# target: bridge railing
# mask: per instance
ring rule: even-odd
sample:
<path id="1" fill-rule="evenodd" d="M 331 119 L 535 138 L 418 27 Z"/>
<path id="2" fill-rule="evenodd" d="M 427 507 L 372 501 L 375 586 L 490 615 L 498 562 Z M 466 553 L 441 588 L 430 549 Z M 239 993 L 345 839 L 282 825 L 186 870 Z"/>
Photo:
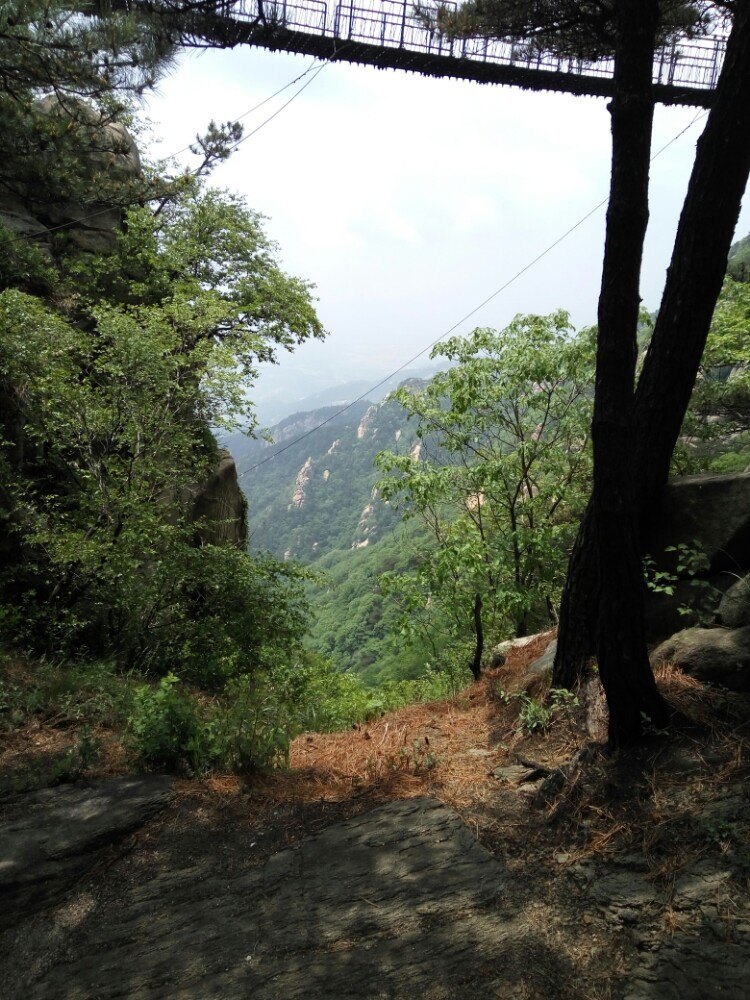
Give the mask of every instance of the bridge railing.
<path id="1" fill-rule="evenodd" d="M 222 12 L 225 16 L 245 21 L 257 22 L 259 26 L 271 27 L 276 26 L 311 34 L 330 34 L 327 3 L 322 0 L 301 0 L 295 3 L 284 0 L 226 0 Z"/>
<path id="2" fill-rule="evenodd" d="M 431 27 L 415 10 L 414 0 L 363 0 L 359 2 L 339 3 L 330 9 L 323 0 L 226 0 L 226 15 L 266 27 L 279 27 L 303 33 L 331 36 L 346 41 L 360 42 L 381 47 L 519 67 L 532 70 L 610 78 L 613 74 L 613 60 L 606 59 L 590 62 L 537 51 L 524 42 L 511 39 L 451 38 Z M 662 84 L 710 89 L 716 86 L 726 45 L 724 35 L 716 34 L 702 38 L 682 41 L 659 50 L 654 60 L 654 81 Z M 451 8 L 456 4 L 440 4 Z"/>

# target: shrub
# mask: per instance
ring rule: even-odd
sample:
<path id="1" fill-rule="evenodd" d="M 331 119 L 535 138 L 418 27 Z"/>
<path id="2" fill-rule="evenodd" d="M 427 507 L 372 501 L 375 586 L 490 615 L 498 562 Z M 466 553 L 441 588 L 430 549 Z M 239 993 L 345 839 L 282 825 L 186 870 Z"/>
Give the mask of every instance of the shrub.
<path id="1" fill-rule="evenodd" d="M 145 685 L 136 690 L 132 711 L 127 721 L 127 744 L 134 757 L 141 763 L 150 767 L 163 767 L 169 769 L 186 768 L 193 773 L 207 767 L 210 757 L 210 729 L 199 715 L 196 700 L 179 689 L 179 678 L 170 673 L 162 679 L 156 688 Z"/>
<path id="2" fill-rule="evenodd" d="M 288 685 L 283 682 L 274 684 L 274 678 L 242 675 L 229 681 L 225 690 L 224 705 L 215 722 L 213 750 L 216 762 L 230 770 L 245 771 L 288 762 L 289 745 L 298 728 L 299 708 L 289 696 Z"/>

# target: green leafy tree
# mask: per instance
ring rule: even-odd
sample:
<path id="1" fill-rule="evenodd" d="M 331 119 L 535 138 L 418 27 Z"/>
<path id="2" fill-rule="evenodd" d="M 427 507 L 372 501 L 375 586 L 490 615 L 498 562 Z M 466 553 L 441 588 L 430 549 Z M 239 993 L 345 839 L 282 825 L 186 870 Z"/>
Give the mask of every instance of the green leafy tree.
<path id="1" fill-rule="evenodd" d="M 430 620 L 450 623 L 449 638 L 460 643 L 472 636 L 472 671 L 479 676 L 485 632 L 524 634 L 534 614 L 551 615 L 561 584 L 572 529 L 587 495 L 589 463 L 588 438 L 592 376 L 592 339 L 588 333 L 575 336 L 566 313 L 559 312 L 547 317 L 519 316 L 502 333 L 480 328 L 467 338 L 453 338 L 435 349 L 434 356 L 444 356 L 452 365 L 419 393 L 402 386 L 395 397 L 417 422 L 418 449 L 406 456 L 383 452 L 377 462 L 390 476 L 380 484 L 384 497 L 399 504 L 407 516 L 419 517 L 437 544 L 413 576 L 404 578 L 399 586 L 410 620 L 417 625 L 421 608 L 427 610 Z"/>
<path id="2" fill-rule="evenodd" d="M 4 391 L 2 446 L 5 546 L 4 589 L 20 612 L 18 621 L 45 619 L 50 629 L 47 640 L 114 650 L 122 662 L 165 666 L 182 656 L 197 664 L 213 644 L 217 673 L 230 672 L 242 650 L 257 649 L 276 628 L 280 643 L 302 631 L 301 598 L 284 596 L 289 585 L 295 593 L 294 571 L 251 560 L 243 553 L 194 547 L 199 527 L 190 521 L 188 497 L 215 461 L 216 447 L 208 427 L 250 416 L 245 390 L 258 362 L 321 332 L 306 283 L 283 274 L 257 217 L 238 200 L 197 187 L 157 217 L 145 209 L 133 209 L 114 255 L 73 255 L 62 262 L 54 302 L 10 288 L 0 294 L 0 377 Z"/>
<path id="3" fill-rule="evenodd" d="M 123 131 L 107 131 L 106 126 L 120 122 L 136 98 L 152 85 L 174 55 L 177 34 L 145 13 L 137 15 L 88 5 L 72 5 L 61 0 L 10 0 L 0 6 L 0 110 L 7 147 L 0 170 L 0 190 L 5 201 L 16 199 L 22 204 L 43 203 L 50 198 L 92 206 L 102 201 L 123 206 L 133 202 L 132 185 L 105 169 L 113 152 L 130 148 Z"/>
<path id="4" fill-rule="evenodd" d="M 680 472 L 694 472 L 706 470 L 717 472 L 745 471 L 750 465 L 750 367 L 747 360 L 750 355 L 750 285 L 727 277 L 717 305 L 682 432 L 680 446 L 675 454 L 674 464 Z"/>

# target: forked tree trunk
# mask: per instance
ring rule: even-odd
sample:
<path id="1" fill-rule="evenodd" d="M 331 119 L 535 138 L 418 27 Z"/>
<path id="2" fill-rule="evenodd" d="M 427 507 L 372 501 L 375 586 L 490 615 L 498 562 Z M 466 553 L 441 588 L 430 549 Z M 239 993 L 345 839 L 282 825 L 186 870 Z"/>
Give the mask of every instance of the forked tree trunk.
<path id="1" fill-rule="evenodd" d="M 656 687 L 650 667 L 644 633 L 643 586 L 633 474 L 634 462 L 633 413 L 642 254 L 648 219 L 648 187 L 653 115 L 652 68 L 659 14 L 658 0 L 620 0 L 616 9 L 615 95 L 609 107 L 612 127 L 612 167 L 601 292 L 599 298 L 596 379 L 592 432 L 593 450 L 593 531 L 598 581 L 597 654 L 599 673 L 608 701 L 610 744 L 622 745 L 636 740 L 642 733 L 644 715 L 661 725 L 666 719 L 666 708 Z"/>
<path id="2" fill-rule="evenodd" d="M 750 169 L 750 2 L 737 0 L 727 53 L 707 125 L 700 140 L 678 230 L 658 320 L 636 392 L 634 415 L 636 448 L 634 478 L 641 530 L 647 525 L 649 515 L 656 509 L 691 393 L 726 268 L 726 262 Z M 572 554 L 560 612 L 558 646 L 553 675 L 554 686 L 571 687 L 581 675 L 589 656 L 595 652 L 596 632 L 595 606 L 599 587 L 594 543 L 593 508 L 589 503 Z"/>

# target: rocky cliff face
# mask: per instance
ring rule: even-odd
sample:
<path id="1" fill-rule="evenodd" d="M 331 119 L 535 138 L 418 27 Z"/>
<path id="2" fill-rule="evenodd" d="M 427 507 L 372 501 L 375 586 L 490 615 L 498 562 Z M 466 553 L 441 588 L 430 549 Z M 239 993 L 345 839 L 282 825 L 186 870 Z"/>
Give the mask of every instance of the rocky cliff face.
<path id="1" fill-rule="evenodd" d="M 22 236 L 33 236 L 37 245 L 49 247 L 53 232 L 59 227 L 65 227 L 65 233 L 81 249 L 95 253 L 105 253 L 113 249 L 117 233 L 122 225 L 124 200 L 118 204 L 89 198 L 84 202 L 65 196 L 55 197 L 33 175 L 25 178 L 13 178 L 11 184 L 0 187 L 0 221 L 13 232 Z M 68 118 L 85 134 L 86 146 L 76 164 L 82 180 L 88 181 L 87 187 L 94 190 L 105 185 L 111 190 L 114 181 L 124 193 L 130 184 L 141 178 L 141 162 L 136 142 L 124 126 L 113 122 L 101 122 L 96 114 L 80 101 L 63 104 L 57 97 L 45 97 L 38 103 L 42 111 L 52 119 Z"/>
<path id="2" fill-rule="evenodd" d="M 247 505 L 238 483 L 236 464 L 231 454 L 225 449 L 221 449 L 214 471 L 208 479 L 197 488 L 192 502 L 191 519 L 198 522 L 197 537 L 199 544 L 230 545 L 245 549 L 247 542 Z"/>
<path id="3" fill-rule="evenodd" d="M 134 138 L 121 123 L 104 121 L 81 101 L 67 101 L 64 106 L 57 97 L 45 97 L 39 103 L 40 111 L 54 120 L 70 120 L 71 126 L 80 131 L 85 144 L 73 170 L 84 183 L 81 189 L 118 191 L 117 201 L 88 198 L 84 201 L 50 194 L 49 188 L 33 176 L 12 178 L 12 183 L 0 184 L 0 222 L 20 237 L 34 237 L 35 245 L 50 250 L 54 231 L 63 226 L 67 238 L 80 250 L 94 254 L 110 253 L 122 227 L 128 196 L 142 179 L 140 154 Z M 238 484 L 236 467 L 230 452 L 221 449 L 215 467 L 208 480 L 186 494 L 185 503 L 190 520 L 200 522 L 196 535 L 197 544 L 228 544 L 243 547 L 247 545 L 246 502 Z M 4 180 L 0 165 L 0 179 Z"/>
<path id="4" fill-rule="evenodd" d="M 378 452 L 388 449 L 407 454 L 415 447 L 414 430 L 400 404 L 388 400 L 377 405 L 363 400 L 343 412 L 330 408 L 294 415 L 271 430 L 275 444 L 238 437 L 230 441 L 246 474 L 240 478 L 249 502 L 250 539 L 254 550 L 269 550 L 281 558 L 293 558 L 308 562 L 320 559 L 333 550 L 365 549 L 386 535 L 400 520 L 398 513 L 382 501 L 375 487 L 379 475 L 373 463 Z M 277 450 L 279 456 L 268 461 Z"/>

